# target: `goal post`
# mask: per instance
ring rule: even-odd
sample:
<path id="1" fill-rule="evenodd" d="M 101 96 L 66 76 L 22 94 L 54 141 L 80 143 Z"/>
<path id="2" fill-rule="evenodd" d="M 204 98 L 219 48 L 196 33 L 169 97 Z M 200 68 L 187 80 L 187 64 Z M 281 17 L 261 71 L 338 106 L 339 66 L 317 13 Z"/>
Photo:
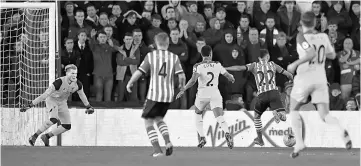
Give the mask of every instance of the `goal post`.
<path id="1" fill-rule="evenodd" d="M 28 145 L 28 139 L 42 124 L 45 120 L 49 118 L 45 106 L 45 101 L 24 113 L 20 113 L 19 109 L 21 105 L 33 100 L 44 92 L 55 79 L 56 73 L 57 31 L 58 20 L 57 19 L 57 7 L 56 2 L 43 2 L 39 3 L 35 2 L 1 2 L 1 34 L 0 85 L 1 133 L 1 145 Z M 56 139 L 52 139 L 51 145 L 56 145 Z M 37 140 L 37 145 L 41 145 L 41 141 Z"/>

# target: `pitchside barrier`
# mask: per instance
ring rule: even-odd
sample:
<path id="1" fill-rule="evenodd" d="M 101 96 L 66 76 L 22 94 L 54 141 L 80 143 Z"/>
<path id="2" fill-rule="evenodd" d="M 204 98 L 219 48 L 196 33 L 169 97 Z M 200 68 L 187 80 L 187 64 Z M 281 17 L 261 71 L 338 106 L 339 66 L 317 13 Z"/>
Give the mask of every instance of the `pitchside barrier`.
<path id="1" fill-rule="evenodd" d="M 144 128 L 144 121 L 140 118 L 142 110 L 138 109 L 126 109 L 122 110 L 116 109 L 96 109 L 95 114 L 89 115 L 84 113 L 85 109 L 70 109 L 72 124 L 71 130 L 61 135 L 61 142 L 62 146 L 151 146 Z M 341 137 L 337 133 L 337 128 L 326 124 L 320 119 L 318 112 L 314 111 L 301 112 L 301 114 L 305 125 L 304 130 L 305 142 L 308 147 L 343 147 Z M 198 136 L 195 127 L 195 115 L 193 110 L 169 110 L 164 122 L 168 125 L 173 146 L 193 147 L 197 145 L 198 141 Z M 228 123 L 230 130 L 234 136 L 234 143 L 235 147 L 259 147 L 252 143 L 256 135 L 253 120 L 254 111 L 227 111 L 225 114 L 225 119 Z M 267 111 L 262 115 L 262 121 L 264 130 L 263 135 L 265 143 L 265 147 L 285 147 L 283 140 L 284 135 L 292 132 L 290 125 L 290 121 L 285 122 L 275 123 L 271 112 Z M 339 119 L 342 125 L 347 128 L 355 148 L 360 148 L 360 112 L 332 111 L 331 114 Z M 212 112 L 208 111 L 204 117 L 204 131 L 206 135 L 207 143 L 207 147 L 214 147 L 227 146 L 225 141 L 224 134 L 221 130 Z M 2 145 L 27 145 L 27 138 L 30 136 L 20 132 L 3 134 L 10 126 L 2 125 Z M 158 132 L 161 145 L 165 145 L 161 136 Z M 51 144 L 56 145 L 55 137 Z M 31 128 L 31 124 L 24 124 L 25 126 Z M 12 135 L 11 139 L 6 137 Z M 3 122 L 3 124 L 12 124 Z M 23 140 L 15 140 L 21 138 Z"/>

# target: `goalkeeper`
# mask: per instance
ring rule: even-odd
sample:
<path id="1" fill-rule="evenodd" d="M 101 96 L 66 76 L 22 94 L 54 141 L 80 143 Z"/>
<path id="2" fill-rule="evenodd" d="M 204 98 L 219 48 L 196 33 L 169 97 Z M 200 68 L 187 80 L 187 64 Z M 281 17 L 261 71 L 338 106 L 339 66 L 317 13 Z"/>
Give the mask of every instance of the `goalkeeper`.
<path id="1" fill-rule="evenodd" d="M 50 115 L 50 119 L 46 121 L 37 131 L 36 133 L 29 138 L 29 142 L 33 147 L 37 138 L 37 137 L 51 126 L 55 124 L 59 121 L 61 122 L 61 126 L 59 126 L 52 131 L 41 136 L 42 141 L 43 141 L 45 146 L 49 146 L 49 139 L 54 136 L 58 135 L 67 131 L 71 129 L 71 120 L 70 115 L 67 104 L 67 99 L 72 93 L 77 92 L 80 98 L 86 107 L 85 114 L 91 114 L 95 111 L 89 103 L 85 94 L 84 95 L 83 87 L 82 83 L 77 79 L 77 68 L 74 64 L 70 64 L 65 67 L 66 76 L 56 79 L 45 92 L 27 105 L 22 107 L 19 112 L 24 112 L 28 109 L 34 106 L 44 100 L 46 101 L 46 106 L 49 111 Z"/>

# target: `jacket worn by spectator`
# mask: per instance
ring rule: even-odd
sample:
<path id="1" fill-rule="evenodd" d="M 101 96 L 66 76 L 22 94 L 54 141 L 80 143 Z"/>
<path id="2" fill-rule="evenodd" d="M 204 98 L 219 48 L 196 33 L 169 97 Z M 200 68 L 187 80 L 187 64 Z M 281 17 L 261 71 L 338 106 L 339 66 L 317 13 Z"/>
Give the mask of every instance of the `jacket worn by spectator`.
<path id="1" fill-rule="evenodd" d="M 81 26 L 77 23 L 73 24 L 75 25 L 70 26 L 68 33 L 68 38 L 77 39 L 77 36 L 80 30 L 84 29 L 86 32 L 87 36 L 90 36 L 90 33 L 92 29 L 93 28 L 84 22 L 82 26 Z"/>
<path id="2" fill-rule="evenodd" d="M 83 47 L 77 40 L 74 44 L 74 50 L 77 50 L 80 54 L 80 62 L 78 68 L 79 75 L 87 75 L 87 74 L 91 75 L 93 71 L 94 66 L 93 68 L 94 63 L 93 58 L 93 54 L 91 50 L 88 42 L 85 42 L 85 44 Z M 81 48 L 82 46 L 83 48 L 83 49 Z"/>
<path id="3" fill-rule="evenodd" d="M 296 10 L 296 8 L 293 9 L 293 12 L 291 21 L 290 21 L 288 16 L 286 7 L 284 6 L 282 6 L 277 13 L 280 19 L 280 30 L 281 30 L 286 33 L 287 36 L 290 37 L 290 40 L 292 44 L 295 44 L 296 42 L 295 40 L 298 33 L 298 31 L 297 29 L 300 21 L 301 15 L 301 13 Z"/>
<path id="4" fill-rule="evenodd" d="M 127 53 L 127 49 L 126 51 L 125 45 L 121 45 L 119 49 L 120 54 L 117 54 L 117 59 L 116 80 L 124 80 L 125 75 L 127 70 L 130 70 L 131 74 L 132 74 L 136 71 L 140 61 L 140 53 L 138 45 L 132 45 L 129 52 L 129 56 Z"/>
<path id="5" fill-rule="evenodd" d="M 338 24 L 338 31 L 344 34 L 345 35 L 347 35 L 349 31 L 352 26 L 352 21 L 350 17 L 348 12 L 347 11 L 342 9 L 339 13 L 334 10 L 334 8 L 330 8 L 327 14 L 327 18 L 331 18 L 328 20 L 335 20 Z"/>
<path id="6" fill-rule="evenodd" d="M 112 61 L 113 61 L 112 56 L 113 53 L 118 51 L 116 48 L 109 45 L 105 43 L 106 44 L 101 44 L 93 38 L 92 38 L 89 43 L 90 45 L 90 49 L 91 49 L 93 53 L 94 66 L 93 75 L 107 77 L 113 76 L 113 72 Z"/>
<path id="7" fill-rule="evenodd" d="M 170 42 L 168 50 L 169 51 L 177 55 L 178 55 L 179 58 L 181 62 L 183 69 L 186 67 L 184 67 L 188 59 L 188 49 L 187 44 L 180 40 L 178 40 L 178 43 L 173 43 L 173 42 L 171 39 Z"/>

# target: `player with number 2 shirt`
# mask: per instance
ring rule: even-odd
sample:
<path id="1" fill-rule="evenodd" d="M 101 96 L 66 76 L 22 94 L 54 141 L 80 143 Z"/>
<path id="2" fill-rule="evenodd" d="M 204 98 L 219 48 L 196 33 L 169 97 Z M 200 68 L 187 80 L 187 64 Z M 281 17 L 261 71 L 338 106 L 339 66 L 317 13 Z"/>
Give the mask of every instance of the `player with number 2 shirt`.
<path id="1" fill-rule="evenodd" d="M 212 48 L 207 45 L 201 48 L 201 54 L 203 61 L 194 65 L 193 70 L 193 74 L 191 78 L 186 85 L 178 94 L 175 98 L 180 98 L 184 93 L 188 89 L 194 85 L 198 81 L 198 91 L 196 97 L 195 103 L 196 123 L 196 128 L 200 138 L 198 147 L 201 148 L 206 144 L 206 141 L 203 129 L 203 121 L 202 114 L 204 111 L 206 106 L 209 104 L 221 128 L 224 132 L 228 147 L 232 149 L 234 145 L 232 136 L 229 131 L 228 126 L 223 116 L 224 114 L 223 110 L 222 97 L 219 91 L 218 86 L 218 79 L 220 74 L 224 75 L 227 79 L 233 83 L 235 81 L 233 75 L 229 74 L 222 65 L 218 62 L 212 61 Z"/>
<path id="2" fill-rule="evenodd" d="M 256 104 L 254 109 L 255 111 L 254 121 L 257 133 L 257 137 L 254 139 L 254 143 L 263 147 L 264 143 L 262 137 L 262 127 L 261 116 L 269 107 L 273 112 L 276 123 L 286 120 L 286 112 L 281 100 L 280 94 L 276 85 L 275 79 L 276 73 L 280 73 L 285 75 L 291 80 L 293 79 L 293 75 L 285 70 L 283 68 L 271 61 L 269 61 L 270 57 L 269 52 L 265 49 L 261 49 L 260 52 L 259 62 L 255 62 L 248 64 L 245 66 L 232 66 L 225 69 L 232 71 L 243 71 L 245 70 L 253 73 L 255 77 L 256 82 L 258 91 L 258 95 L 256 99 Z"/>

